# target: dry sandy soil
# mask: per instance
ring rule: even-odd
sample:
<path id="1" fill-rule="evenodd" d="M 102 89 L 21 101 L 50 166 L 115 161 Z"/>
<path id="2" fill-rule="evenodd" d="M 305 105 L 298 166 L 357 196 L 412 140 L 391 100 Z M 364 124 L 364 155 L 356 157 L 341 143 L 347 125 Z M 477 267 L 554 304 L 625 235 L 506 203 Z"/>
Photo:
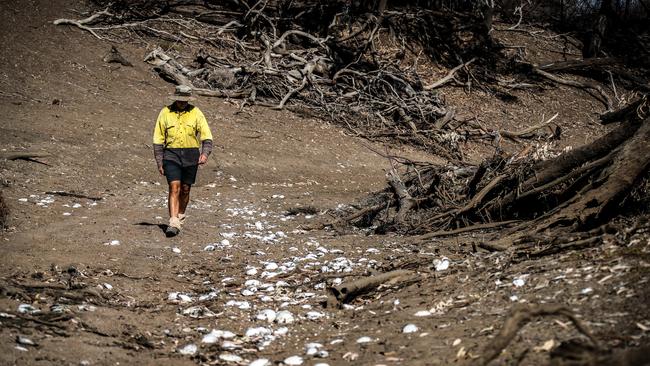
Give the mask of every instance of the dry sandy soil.
<path id="1" fill-rule="evenodd" d="M 377 236 L 356 232 L 338 235 L 329 231 L 305 231 L 301 228 L 326 217 L 326 211 L 356 201 L 371 191 L 383 188 L 388 161 L 367 148 L 370 144 L 324 122 L 257 107 L 236 115 L 237 106 L 229 100 L 202 98 L 196 103 L 205 113 L 215 136 L 215 149 L 209 163 L 200 170 L 186 223 L 180 236 L 166 239 L 161 228 L 166 222 L 166 186 L 155 168 L 150 143 L 154 119 L 172 89 L 141 61 L 147 50 L 127 45 L 121 49 L 134 68 L 101 62 L 111 45 L 77 29 L 52 25 L 53 18 L 79 18 L 74 1 L 25 1 L 19 6 L 1 2 L 0 107 L 0 151 L 43 151 L 52 155 L 36 162 L 0 160 L 1 189 L 11 211 L 10 226 L 0 237 L 0 363 L 4 365 L 245 364 L 264 357 L 272 364 L 291 363 L 293 355 L 301 357 L 305 365 L 443 365 L 470 362 L 497 333 L 511 308 L 519 303 L 559 303 L 573 310 L 605 346 L 615 349 L 648 344 L 650 242 L 647 235 L 606 242 L 596 248 L 530 260 L 516 260 L 505 254 L 484 252 L 471 244 L 481 240 L 481 233 L 419 243 L 397 236 Z M 520 101 L 509 105 L 477 92 L 470 95 L 453 88 L 442 91 L 448 101 L 494 127 L 515 127 L 538 121 L 543 112 L 564 111 L 559 120 L 567 134 L 558 147 L 585 143 L 604 131 L 593 122 L 602 105 L 580 91 L 560 88 L 538 93 L 520 93 Z M 565 318 L 537 318 L 522 330 L 494 364 L 548 364 L 550 347 L 581 336 Z M 416 269 L 418 280 L 383 287 L 341 309 L 322 308 L 326 286 L 406 265 Z M 290 312 L 294 321 L 259 319 L 257 314 L 266 309 Z M 432 162 L 436 157 L 397 147 L 394 153 Z M 320 213 L 287 215 L 289 208 L 314 206 Z M 450 268 L 436 272 L 434 261 L 447 257 Z M 488 147 L 465 146 L 475 160 Z M 418 327 L 412 334 L 403 332 L 408 323 Z M 61 196 L 61 191 L 89 197 Z"/>

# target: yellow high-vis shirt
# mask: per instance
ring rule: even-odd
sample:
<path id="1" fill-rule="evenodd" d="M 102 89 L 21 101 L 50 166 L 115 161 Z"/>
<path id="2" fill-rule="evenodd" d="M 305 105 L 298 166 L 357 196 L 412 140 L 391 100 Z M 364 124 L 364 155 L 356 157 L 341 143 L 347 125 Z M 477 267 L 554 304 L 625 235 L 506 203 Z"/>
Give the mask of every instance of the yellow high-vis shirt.
<path id="1" fill-rule="evenodd" d="M 168 105 L 161 110 L 155 125 L 153 139 L 153 144 L 162 145 L 169 149 L 180 148 L 199 148 L 201 141 L 208 140 L 212 140 L 212 135 L 207 122 L 202 112 L 195 106 L 188 110 L 178 111 L 171 110 Z"/>

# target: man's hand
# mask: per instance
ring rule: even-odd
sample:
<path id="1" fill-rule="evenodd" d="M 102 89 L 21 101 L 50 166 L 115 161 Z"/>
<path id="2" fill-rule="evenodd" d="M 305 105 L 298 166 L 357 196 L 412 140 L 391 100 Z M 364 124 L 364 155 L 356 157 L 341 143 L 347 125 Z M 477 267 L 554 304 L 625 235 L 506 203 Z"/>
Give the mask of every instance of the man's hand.
<path id="1" fill-rule="evenodd" d="M 159 167 L 158 165 L 158 170 L 161 175 L 164 175 L 164 169 L 162 165 L 160 165 Z"/>
<path id="2" fill-rule="evenodd" d="M 206 163 L 208 159 L 208 158 L 205 154 L 201 154 L 199 158 L 199 165 L 202 165 Z"/>

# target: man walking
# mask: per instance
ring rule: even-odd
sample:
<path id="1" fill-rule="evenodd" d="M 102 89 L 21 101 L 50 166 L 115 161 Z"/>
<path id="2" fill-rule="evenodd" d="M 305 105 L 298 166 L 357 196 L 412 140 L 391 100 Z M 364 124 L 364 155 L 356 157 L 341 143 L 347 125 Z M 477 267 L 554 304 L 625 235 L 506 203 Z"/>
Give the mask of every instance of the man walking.
<path id="1" fill-rule="evenodd" d="M 170 220 L 165 233 L 169 238 L 180 233 L 181 225 L 186 216 L 186 209 L 189 201 L 191 186 L 195 183 L 198 166 L 206 163 L 212 149 L 212 134 L 203 113 L 195 106 L 189 103 L 194 100 L 191 88 L 186 86 L 177 86 L 174 94 L 170 96 L 172 104 L 163 108 L 159 115 L 154 129 L 153 140 L 154 155 L 160 174 L 165 176 L 169 185 L 168 204 Z"/>

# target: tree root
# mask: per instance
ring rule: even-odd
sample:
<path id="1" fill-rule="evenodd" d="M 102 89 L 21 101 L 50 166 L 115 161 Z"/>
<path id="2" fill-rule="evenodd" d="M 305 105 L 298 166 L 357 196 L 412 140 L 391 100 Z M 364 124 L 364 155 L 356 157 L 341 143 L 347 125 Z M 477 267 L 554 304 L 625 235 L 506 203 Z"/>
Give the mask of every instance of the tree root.
<path id="1" fill-rule="evenodd" d="M 521 306 L 513 310 L 504 323 L 504 325 L 494 339 L 484 348 L 480 357 L 472 361 L 470 365 L 485 366 L 498 357 L 501 352 L 507 347 L 518 332 L 528 323 L 540 316 L 563 316 L 568 318 L 574 325 L 579 332 L 588 338 L 596 349 L 602 349 L 598 341 L 581 321 L 577 318 L 576 314 L 567 308 L 561 305 L 547 304 L 533 304 L 529 305 Z"/>

